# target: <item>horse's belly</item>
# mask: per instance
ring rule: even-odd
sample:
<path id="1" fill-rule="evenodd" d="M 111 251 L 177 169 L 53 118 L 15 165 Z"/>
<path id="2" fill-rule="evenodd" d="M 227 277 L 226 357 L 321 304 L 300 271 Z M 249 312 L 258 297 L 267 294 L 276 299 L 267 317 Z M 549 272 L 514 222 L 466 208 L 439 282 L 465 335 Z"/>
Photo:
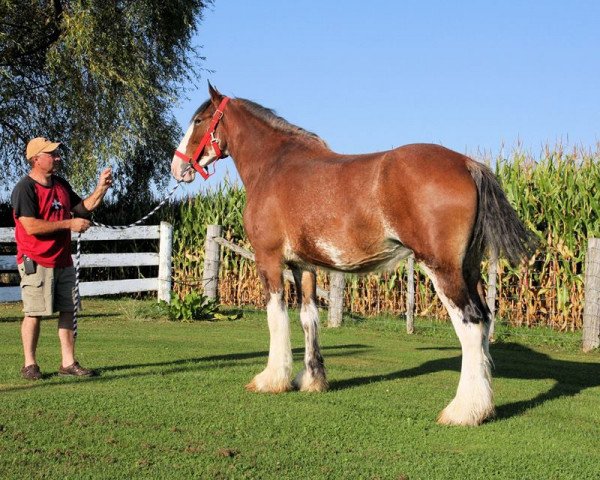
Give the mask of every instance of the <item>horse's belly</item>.
<path id="1" fill-rule="evenodd" d="M 317 239 L 309 246 L 305 245 L 294 249 L 287 247 L 286 260 L 293 263 L 305 263 L 341 271 L 359 273 L 373 271 L 392 270 L 404 258 L 413 252 L 398 242 L 385 242 L 367 249 L 354 246 L 341 246 L 327 240 Z"/>

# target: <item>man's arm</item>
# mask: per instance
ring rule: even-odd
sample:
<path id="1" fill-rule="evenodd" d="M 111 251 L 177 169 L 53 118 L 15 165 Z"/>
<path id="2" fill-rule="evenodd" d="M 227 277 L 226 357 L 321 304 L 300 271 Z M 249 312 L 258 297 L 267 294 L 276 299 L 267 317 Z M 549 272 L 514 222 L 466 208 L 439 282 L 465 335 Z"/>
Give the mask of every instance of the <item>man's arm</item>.
<path id="1" fill-rule="evenodd" d="M 76 218 L 58 221 L 48 221 L 31 217 L 22 216 L 17 219 L 22 225 L 28 235 L 43 235 L 50 234 L 62 230 L 70 230 L 74 232 L 81 233 L 85 232 L 90 227 L 90 221 L 82 218 Z"/>
<path id="2" fill-rule="evenodd" d="M 112 169 L 109 167 L 102 171 L 98 184 L 93 193 L 73 209 L 78 214 L 83 214 L 91 212 L 99 206 L 108 190 L 112 184 Z"/>

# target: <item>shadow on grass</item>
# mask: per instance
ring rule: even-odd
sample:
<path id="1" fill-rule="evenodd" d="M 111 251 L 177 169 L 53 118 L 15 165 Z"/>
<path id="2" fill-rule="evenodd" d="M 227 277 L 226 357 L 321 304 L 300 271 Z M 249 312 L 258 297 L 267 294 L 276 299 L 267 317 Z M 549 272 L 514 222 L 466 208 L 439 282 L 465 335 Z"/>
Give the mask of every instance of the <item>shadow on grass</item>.
<path id="1" fill-rule="evenodd" d="M 574 396 L 586 389 L 600 386 L 600 363 L 576 362 L 552 359 L 547 355 L 534 351 L 517 343 L 506 343 L 500 348 L 492 350 L 496 367 L 493 373 L 496 377 L 529 380 L 542 380 L 551 379 L 556 382 L 551 389 L 536 396 L 532 399 L 500 405 L 497 409 L 497 418 L 501 419 L 513 417 L 553 399 Z"/>
<path id="2" fill-rule="evenodd" d="M 228 307 L 220 307 L 218 312 L 226 315 L 230 315 L 239 316 L 240 318 L 248 311 L 242 308 Z"/>
<path id="3" fill-rule="evenodd" d="M 534 381 L 539 380 L 554 380 L 554 384 L 549 390 L 540 393 L 531 399 L 504 404 L 497 407 L 497 420 L 508 419 L 555 399 L 574 396 L 586 389 L 600 386 L 600 363 L 557 360 L 515 342 L 492 346 L 492 354 L 495 364 L 493 377 Z M 109 366 L 97 369 L 99 376 L 82 379 L 73 379 L 67 378 L 61 381 L 29 383 L 1 389 L 0 393 L 4 393 L 32 388 L 59 386 L 71 381 L 100 382 L 159 375 L 164 376 L 184 372 L 205 370 L 235 366 L 241 361 L 252 359 L 267 361 L 268 351 L 254 351 L 181 359 L 170 361 Z M 348 389 L 379 382 L 383 382 L 416 377 L 444 371 L 452 371 L 457 372 L 456 382 L 460 371 L 461 359 L 459 355 L 427 361 L 416 367 L 378 375 L 361 376 L 343 380 L 330 380 L 330 390 L 334 391 Z M 325 357 L 358 355 L 374 347 L 362 344 L 347 344 L 334 346 L 323 346 Z M 460 349 L 452 347 L 418 348 L 418 350 L 438 350 L 442 352 Z M 293 353 L 296 359 L 304 354 L 304 348 L 294 348 Z M 165 370 L 141 370 L 160 366 Z M 43 376 L 47 379 L 57 377 L 52 374 Z M 220 362 L 217 366 L 214 362 Z"/>
<path id="4" fill-rule="evenodd" d="M 513 343 L 507 343 L 493 348 L 492 353 L 495 365 L 492 373 L 493 377 L 526 380 L 554 380 L 555 383 L 551 389 L 528 400 L 504 404 L 497 407 L 496 412 L 496 419 L 506 419 L 519 415 L 548 401 L 564 397 L 571 397 L 586 389 L 600 386 L 600 363 L 575 362 L 562 360 L 557 360 L 519 344 Z M 461 355 L 439 359 L 426 362 L 417 367 L 381 375 L 359 377 L 338 381 L 330 381 L 330 390 L 339 390 L 357 387 L 377 382 L 416 377 L 442 371 L 453 371 L 460 372 L 461 362 Z M 431 349 L 444 351 L 454 349 L 443 347 Z"/>
<path id="5" fill-rule="evenodd" d="M 9 323 L 20 322 L 23 318 L 23 316 L 11 316 L 7 317 L 1 317 L 0 319 L 0 323 Z"/>
<path id="6" fill-rule="evenodd" d="M 176 360 L 172 361 L 138 364 L 131 364 L 112 366 L 97 369 L 100 373 L 128 369 L 180 365 L 194 363 L 217 362 L 228 362 L 233 363 L 242 360 L 259 358 L 267 360 L 268 355 L 268 351 L 259 351 L 257 352 L 242 352 L 193 358 Z M 341 350 L 353 350 L 330 354 L 327 356 L 338 356 L 355 355 L 365 349 L 372 348 L 368 346 L 360 344 L 348 344 L 334 346 L 322 347 L 324 351 Z M 304 355 L 304 348 L 292 348 L 293 356 L 300 357 Z"/>
<path id="7" fill-rule="evenodd" d="M 79 319 L 93 319 L 100 318 L 117 317 L 122 316 L 117 313 L 94 313 L 86 314 L 80 313 L 78 316 Z M 21 322 L 23 319 L 23 314 L 16 316 L 0 317 L 0 323 L 8 323 Z M 42 322 L 57 321 L 59 315 L 55 314 L 50 316 L 42 318 Z"/>
<path id="8" fill-rule="evenodd" d="M 245 352 L 181 359 L 170 361 L 119 365 L 95 368 L 96 375 L 84 378 L 59 377 L 57 373 L 47 373 L 42 375 L 42 380 L 59 379 L 63 381 L 47 383 L 38 381 L 7 388 L 0 388 L 0 393 L 5 393 L 33 388 L 43 388 L 60 386 L 67 382 L 90 382 L 99 381 L 103 382 L 126 378 L 161 375 L 162 376 L 195 370 L 205 370 L 239 365 L 239 361 L 250 359 L 261 359 L 266 363 L 268 356 L 268 351 L 259 351 L 255 352 Z M 321 349 L 330 352 L 327 357 L 342 356 L 346 357 L 360 354 L 363 350 L 373 348 L 362 344 L 344 344 L 346 345 L 325 346 Z M 295 348 L 291 350 L 296 359 L 304 357 L 304 348 Z M 148 371 L 136 372 L 135 370 L 144 369 L 152 367 L 163 367 L 167 370 L 159 371 Z M 134 370 L 124 374 L 110 375 L 110 373 L 124 370 Z M 223 362 L 216 367 L 212 362 Z"/>

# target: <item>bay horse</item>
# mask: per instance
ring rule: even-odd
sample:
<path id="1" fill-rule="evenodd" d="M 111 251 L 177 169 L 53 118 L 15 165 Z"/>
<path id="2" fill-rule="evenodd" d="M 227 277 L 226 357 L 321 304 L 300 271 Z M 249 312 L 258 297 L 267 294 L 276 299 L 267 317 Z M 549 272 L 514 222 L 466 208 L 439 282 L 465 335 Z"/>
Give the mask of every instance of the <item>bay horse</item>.
<path id="1" fill-rule="evenodd" d="M 494 415 L 488 336 L 490 321 L 480 272 L 482 257 L 488 247 L 504 255 L 515 265 L 531 253 L 534 243 L 533 236 L 520 221 L 490 169 L 466 156 L 438 145 L 413 144 L 382 152 L 356 155 L 344 155 L 333 152 L 321 138 L 278 117 L 274 112 L 249 100 L 225 97 L 209 83 L 210 98 L 199 107 L 173 158 L 171 170 L 175 179 L 192 182 L 195 174 L 188 161 L 204 176 L 204 168 L 219 158 L 232 157 L 246 190 L 247 202 L 243 217 L 245 231 L 255 251 L 257 268 L 267 297 L 267 322 L 271 333 L 267 367 L 246 386 L 249 391 L 278 393 L 295 388 L 304 391 L 325 391 L 328 385 L 318 339 L 318 313 L 316 305 L 316 267 L 345 272 L 359 273 L 394 268 L 400 260 L 412 253 L 430 278 L 449 315 L 462 347 L 462 363 L 459 383 L 455 397 L 438 416 L 438 423 L 453 425 L 477 425 Z M 293 270 L 299 292 L 301 322 L 305 337 L 304 369 L 292 381 L 292 356 L 287 308 L 283 296 L 284 287 L 282 274 L 285 264 Z"/>

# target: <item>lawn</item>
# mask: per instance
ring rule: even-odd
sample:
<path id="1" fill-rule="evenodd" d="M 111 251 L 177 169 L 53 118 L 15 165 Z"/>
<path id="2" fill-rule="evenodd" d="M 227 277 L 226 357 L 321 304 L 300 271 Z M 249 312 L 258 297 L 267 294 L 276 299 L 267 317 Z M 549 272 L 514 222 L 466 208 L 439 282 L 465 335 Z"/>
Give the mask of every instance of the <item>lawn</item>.
<path id="1" fill-rule="evenodd" d="M 321 394 L 292 392 L 278 395 L 246 393 L 244 385 L 267 364 L 268 335 L 264 312 L 245 311 L 242 319 L 233 321 L 177 323 L 153 317 L 152 302 L 128 300 L 87 300 L 81 322 L 77 356 L 83 365 L 99 369 L 100 375 L 86 380 L 56 377 L 59 358 L 55 319 L 44 321 L 37 357 L 46 378 L 34 383 L 19 379 L 22 357 L 19 334 L 19 304 L 0 307 L 0 478 L 256 478 L 491 479 L 597 479 L 600 467 L 600 353 L 581 354 L 571 341 L 528 342 L 505 330 L 498 333 L 501 340 L 492 346 L 498 418 L 477 428 L 441 427 L 434 422 L 437 414 L 454 395 L 460 366 L 460 348 L 449 327 L 417 322 L 418 334 L 408 336 L 397 319 L 349 320 L 343 328 L 320 330 L 331 390 Z M 296 310 L 291 310 L 295 371 L 302 367 L 303 340 Z"/>

